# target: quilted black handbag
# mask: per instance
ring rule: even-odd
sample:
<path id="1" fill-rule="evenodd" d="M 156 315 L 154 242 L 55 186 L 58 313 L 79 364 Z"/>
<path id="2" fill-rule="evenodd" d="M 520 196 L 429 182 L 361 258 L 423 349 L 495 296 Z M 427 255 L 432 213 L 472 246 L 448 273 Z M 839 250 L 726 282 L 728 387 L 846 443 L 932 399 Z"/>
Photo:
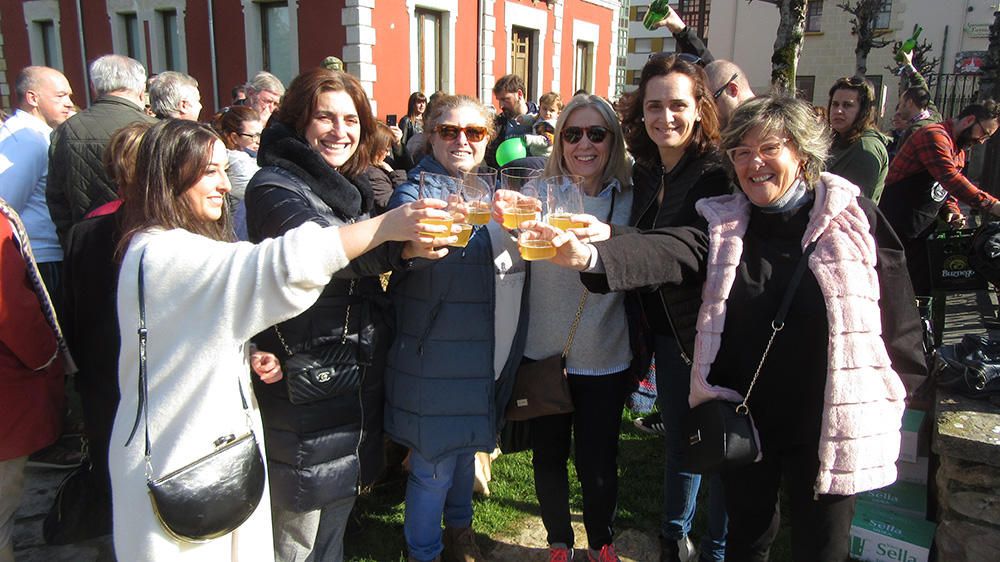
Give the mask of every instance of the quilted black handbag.
<path id="1" fill-rule="evenodd" d="M 152 461 L 148 419 L 148 391 L 146 358 L 147 336 L 144 299 L 143 254 L 139 267 L 139 398 L 135 422 L 125 446 L 129 445 L 136 434 L 140 421 L 145 420 L 145 458 L 147 485 L 153 511 L 166 533 L 180 541 L 198 543 L 221 537 L 235 530 L 254 513 L 263 495 L 265 480 L 264 462 L 252 428 L 248 406 L 241 384 L 237 383 L 247 424 L 247 432 L 239 436 L 228 434 L 214 440 L 215 450 L 181 468 L 159 478 L 152 478 Z M 190 436 L 197 441 L 200 436 Z"/>
<path id="2" fill-rule="evenodd" d="M 347 337 L 351 311 L 350 304 L 346 308 L 343 331 L 340 341 L 318 346 L 294 353 L 287 344 L 277 325 L 273 327 L 279 341 L 288 357 L 282 363 L 289 401 L 297 405 L 306 404 L 359 391 L 361 384 L 363 362 L 360 360 L 359 343 Z M 349 295 L 353 295 L 356 285 L 356 280 L 351 282 Z"/>

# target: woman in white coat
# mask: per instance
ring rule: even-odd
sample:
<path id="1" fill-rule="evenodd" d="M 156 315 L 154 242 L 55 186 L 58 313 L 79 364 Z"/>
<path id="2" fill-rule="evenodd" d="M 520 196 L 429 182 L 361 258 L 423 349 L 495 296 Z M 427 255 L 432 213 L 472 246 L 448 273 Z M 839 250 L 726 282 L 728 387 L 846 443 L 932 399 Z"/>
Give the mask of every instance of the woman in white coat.
<path id="1" fill-rule="evenodd" d="M 249 380 L 250 369 L 246 341 L 254 334 L 304 311 L 314 302 L 335 272 L 357 257 L 387 240 L 409 241 L 403 257 L 440 257 L 448 251 L 431 249 L 432 239 L 419 235 L 432 229 L 417 225 L 420 218 L 443 217 L 443 202 L 430 200 L 416 202 L 370 220 L 336 228 L 323 228 L 311 222 L 258 245 L 234 243 L 224 196 L 230 189 L 225 169 L 228 157 L 224 144 L 210 128 L 189 121 L 171 120 L 154 125 L 141 142 L 134 185 L 125 186 L 118 297 L 118 312 L 122 336 L 119 382 L 122 397 L 114 425 L 109 458 L 113 493 L 115 551 L 119 560 L 186 561 L 271 560 L 273 551 L 269 502 L 267 492 L 249 519 L 233 533 L 204 543 L 186 543 L 169 536 L 154 514 L 147 491 L 141 418 L 136 437 L 126 446 L 138 409 L 138 268 L 143 254 L 147 329 L 148 431 L 151 441 L 151 476 L 158 478 L 211 452 L 218 435 L 245 433 L 247 423 L 238 388 L 249 398 L 251 424 L 259 443 L 264 444 L 260 418 Z"/>

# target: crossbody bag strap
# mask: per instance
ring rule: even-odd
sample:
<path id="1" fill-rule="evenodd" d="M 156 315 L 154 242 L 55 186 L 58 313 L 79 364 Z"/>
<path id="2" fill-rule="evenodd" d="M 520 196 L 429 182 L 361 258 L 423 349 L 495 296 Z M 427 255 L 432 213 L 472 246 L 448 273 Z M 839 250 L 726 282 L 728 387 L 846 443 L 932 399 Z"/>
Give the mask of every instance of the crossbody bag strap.
<path id="1" fill-rule="evenodd" d="M 147 346 L 148 332 L 146 327 L 144 289 L 144 264 L 145 250 L 144 248 L 139 260 L 138 275 L 138 288 L 139 322 L 138 334 L 139 340 L 139 353 L 138 402 L 136 416 L 131 432 L 125 444 L 126 448 L 131 443 L 137 431 L 140 419 L 144 421 L 144 432 L 145 442 L 144 446 L 145 472 L 147 480 L 152 480 L 151 453 L 151 442 L 149 433 L 148 412 Z M 237 381 L 242 407 L 246 416 L 248 428 L 252 428 L 248 404 L 241 383 Z"/>
<path id="2" fill-rule="evenodd" d="M 785 319 L 795 293 L 808 265 L 808 259 L 815 248 L 817 242 L 813 241 L 805 248 L 790 281 L 776 315 L 771 324 L 772 332 L 743 401 L 737 408 L 737 412 L 744 414 L 749 412 L 747 404 L 752 390 L 761 372 L 764 363 L 772 346 L 774 339 L 778 332 L 784 329 Z"/>
<path id="3" fill-rule="evenodd" d="M 351 304 L 349 303 L 346 307 L 344 323 L 341 340 L 341 345 L 345 345 L 349 334 L 349 325 L 351 309 Z M 283 336 L 277 324 L 272 327 L 278 338 L 279 342 L 289 358 L 294 355 Z M 349 288 L 349 297 L 353 297 L 357 283 L 357 279 L 352 279 Z"/>

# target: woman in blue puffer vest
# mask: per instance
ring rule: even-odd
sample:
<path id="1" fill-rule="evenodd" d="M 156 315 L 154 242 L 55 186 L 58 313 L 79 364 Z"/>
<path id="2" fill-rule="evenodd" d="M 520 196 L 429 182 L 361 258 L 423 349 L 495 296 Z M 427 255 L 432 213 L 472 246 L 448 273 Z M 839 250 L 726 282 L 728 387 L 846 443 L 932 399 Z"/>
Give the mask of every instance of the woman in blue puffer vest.
<path id="1" fill-rule="evenodd" d="M 517 367 L 523 351 L 526 313 L 521 302 L 527 274 L 514 241 L 499 225 L 493 222 L 476 227 L 466 248 L 451 248 L 447 257 L 425 268 L 418 265 L 391 276 L 389 292 L 395 309 L 397 335 L 387 358 L 385 420 L 384 429 L 393 439 L 411 449 L 404 529 L 410 560 L 423 561 L 440 560 L 443 550 L 451 560 L 482 560 L 471 527 L 475 452 L 494 450 Z M 389 209 L 418 199 L 421 171 L 458 177 L 479 167 L 492 133 L 492 116 L 480 102 L 465 96 L 446 96 L 432 104 L 424 118 L 428 154 L 410 171 L 407 183 L 397 188 L 389 203 Z"/>

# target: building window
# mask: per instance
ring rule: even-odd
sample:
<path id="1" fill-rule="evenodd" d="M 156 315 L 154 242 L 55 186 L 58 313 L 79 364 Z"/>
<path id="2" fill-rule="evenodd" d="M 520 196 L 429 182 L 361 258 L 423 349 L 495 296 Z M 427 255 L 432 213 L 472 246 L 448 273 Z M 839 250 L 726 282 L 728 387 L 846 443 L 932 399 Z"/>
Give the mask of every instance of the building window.
<path id="1" fill-rule="evenodd" d="M 639 54 L 644 54 L 652 52 L 652 38 L 636 38 L 634 41 L 634 53 Z"/>
<path id="2" fill-rule="evenodd" d="M 874 22 L 874 28 L 878 30 L 889 29 L 890 27 L 892 0 L 882 0 Z"/>
<path id="3" fill-rule="evenodd" d="M 574 90 L 585 90 L 592 93 L 594 86 L 594 43 L 583 41 L 577 41 L 576 43 L 574 67 L 575 69 Z"/>
<path id="4" fill-rule="evenodd" d="M 795 87 L 796 97 L 812 105 L 814 99 L 816 76 L 806 76 L 798 75 L 795 80 Z"/>
<path id="5" fill-rule="evenodd" d="M 141 57 L 140 45 L 141 39 L 139 23 L 137 14 L 133 13 L 121 13 L 119 16 L 124 34 L 125 43 L 124 46 L 126 55 L 131 58 L 139 60 Z"/>
<path id="6" fill-rule="evenodd" d="M 260 14 L 262 57 L 262 68 L 278 77 L 285 84 L 289 84 L 294 77 L 294 72 L 291 62 L 291 55 L 292 45 L 290 37 L 290 31 L 289 14 L 287 2 L 269 2 L 260 5 Z"/>
<path id="7" fill-rule="evenodd" d="M 648 6 L 632 6 L 633 14 L 632 21 L 641 22 L 644 20 L 645 16 L 648 11 Z"/>
<path id="8" fill-rule="evenodd" d="M 178 18 L 176 9 L 170 10 L 160 10 L 156 12 L 159 22 L 162 39 L 163 65 L 163 70 L 179 70 L 179 66 L 181 59 L 181 55 L 180 48 L 181 44 L 178 27 Z"/>
<path id="9" fill-rule="evenodd" d="M 707 43 L 709 29 L 710 9 L 710 0 L 679 0 L 676 10 L 681 18 L 691 29 L 695 31 L 700 38 Z"/>
<path id="10" fill-rule="evenodd" d="M 444 55 L 442 36 L 442 13 L 424 9 L 415 9 L 415 15 L 417 26 L 417 91 L 430 93 L 447 89 L 444 83 L 442 70 Z"/>
<path id="11" fill-rule="evenodd" d="M 805 32 L 821 32 L 821 22 L 823 11 L 823 0 L 808 0 L 807 8 Z"/>
<path id="12" fill-rule="evenodd" d="M 44 21 L 35 21 L 34 25 L 38 34 L 41 39 L 42 54 L 43 65 L 62 70 L 63 66 L 60 44 L 56 27 L 54 21 L 50 20 Z"/>

